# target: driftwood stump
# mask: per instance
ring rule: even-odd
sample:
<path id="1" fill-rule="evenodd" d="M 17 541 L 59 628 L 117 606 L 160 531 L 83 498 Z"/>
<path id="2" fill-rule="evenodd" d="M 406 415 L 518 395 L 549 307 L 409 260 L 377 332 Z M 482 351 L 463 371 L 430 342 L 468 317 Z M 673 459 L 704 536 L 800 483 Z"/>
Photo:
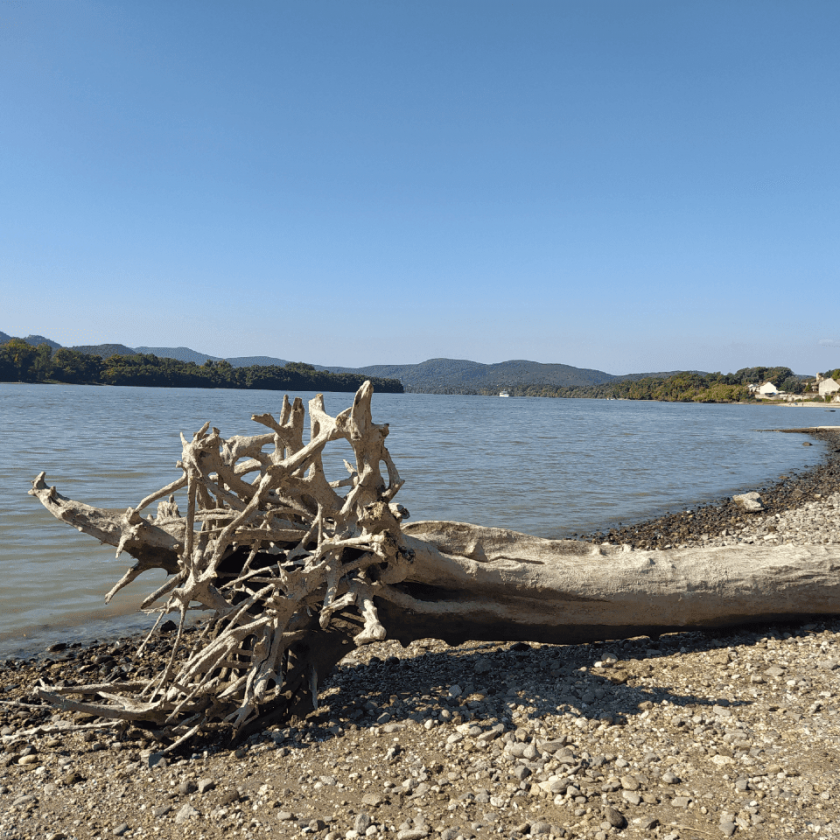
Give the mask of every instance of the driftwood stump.
<path id="1" fill-rule="evenodd" d="M 309 443 L 304 443 L 304 407 L 285 398 L 279 420 L 267 414 L 251 418 L 269 430 L 264 435 L 224 438 L 207 424 L 188 441 L 182 436 L 181 477 L 121 514 L 70 501 L 46 485 L 41 472 L 30 491 L 56 517 L 134 557 L 137 561 L 107 595 L 106 600 L 149 568 L 163 568 L 172 576 L 142 603 L 145 611 L 180 612 L 180 624 L 168 666 L 151 680 L 39 689 L 43 698 L 59 706 L 119 720 L 146 721 L 181 743 L 212 721 L 228 721 L 239 736 L 317 708 L 318 686 L 349 649 L 388 637 L 406 644 L 420 638 L 437 638 L 453 644 L 469 640 L 507 641 L 522 640 L 564 644 L 840 613 L 840 548 L 832 546 L 748 546 L 652 551 L 541 539 L 510 531 L 450 522 L 424 522 L 403 526 L 408 511 L 392 501 L 403 483 L 384 444 L 389 428 L 371 420 L 371 385 L 365 382 L 350 407 L 333 418 L 326 414 L 321 395 L 309 403 Z M 341 480 L 327 480 L 322 461 L 324 446 L 342 437 L 351 444 L 355 461 Z M 213 614 L 200 634 L 183 634 L 186 613 L 197 608 Z M 181 514 L 173 493 L 186 490 L 186 512 Z M 156 514 L 141 513 L 157 501 Z"/>

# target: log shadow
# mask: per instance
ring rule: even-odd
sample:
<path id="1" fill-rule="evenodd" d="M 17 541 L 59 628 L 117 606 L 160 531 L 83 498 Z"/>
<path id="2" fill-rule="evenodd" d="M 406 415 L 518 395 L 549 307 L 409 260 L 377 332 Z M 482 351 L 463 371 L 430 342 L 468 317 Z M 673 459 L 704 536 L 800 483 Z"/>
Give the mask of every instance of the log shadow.
<path id="1" fill-rule="evenodd" d="M 515 730 L 524 720 L 535 721 L 558 715 L 584 732 L 597 727 L 620 726 L 656 707 L 670 705 L 677 726 L 693 726 L 708 720 L 724 720 L 752 702 L 750 698 L 737 699 L 720 687 L 719 675 L 713 670 L 682 688 L 681 661 L 694 654 L 716 653 L 737 663 L 740 650 L 775 639 L 808 634 L 828 628 L 840 632 L 840 620 L 764 625 L 734 630 L 671 633 L 655 639 L 648 637 L 565 646 L 516 644 L 470 643 L 442 651 L 429 651 L 416 644 L 404 649 L 384 642 L 373 655 L 353 665 L 352 658 L 366 656 L 364 649 L 339 665 L 325 685 L 321 707 L 302 721 L 272 734 L 277 743 L 299 748 L 352 732 L 376 728 L 389 735 L 419 724 L 434 729 L 445 722 L 474 722 L 485 731 L 501 723 L 506 731 Z M 546 725 L 545 738 L 551 739 L 553 722 Z M 616 660 L 607 667 L 595 667 L 613 656 Z M 458 696 L 450 696 L 453 685 L 462 689 Z M 384 659 L 378 653 L 396 651 Z M 720 664 L 722 677 L 727 668 Z"/>

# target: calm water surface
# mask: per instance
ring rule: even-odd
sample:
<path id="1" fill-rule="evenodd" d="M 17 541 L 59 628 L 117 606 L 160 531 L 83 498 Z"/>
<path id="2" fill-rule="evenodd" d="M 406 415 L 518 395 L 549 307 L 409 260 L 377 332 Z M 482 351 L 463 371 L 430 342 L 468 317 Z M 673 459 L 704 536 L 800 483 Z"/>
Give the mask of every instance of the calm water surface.
<path id="1" fill-rule="evenodd" d="M 833 424 L 836 416 L 822 409 L 579 400 L 376 394 L 374 398 L 374 421 L 390 423 L 389 449 L 406 484 L 396 499 L 411 511 L 412 519 L 449 519 L 505 527 L 554 539 L 623 522 L 627 523 L 755 487 L 821 461 L 822 445 L 802 447 L 803 436 L 765 433 L 759 430 Z M 124 508 L 179 476 L 180 431 L 188 437 L 208 420 L 225 435 L 259 433 L 264 429 L 250 421 L 251 413 L 280 412 L 280 392 L 0 384 L 0 657 L 32 651 L 58 640 L 83 640 L 147 626 L 150 619 L 135 614 L 141 599 L 164 579 L 163 573 L 147 573 L 105 608 L 102 598 L 131 562 L 53 518 L 26 492 L 41 469 L 62 494 L 99 507 Z M 337 444 L 326 464 L 334 479 L 347 475 L 341 461 L 351 451 Z M 327 412 L 335 414 L 351 404 L 352 394 L 325 394 Z"/>

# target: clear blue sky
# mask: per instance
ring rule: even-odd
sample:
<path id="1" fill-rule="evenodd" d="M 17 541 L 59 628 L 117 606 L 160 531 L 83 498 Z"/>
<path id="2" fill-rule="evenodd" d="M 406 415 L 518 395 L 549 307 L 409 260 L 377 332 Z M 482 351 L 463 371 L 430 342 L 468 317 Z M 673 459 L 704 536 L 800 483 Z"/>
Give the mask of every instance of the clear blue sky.
<path id="1" fill-rule="evenodd" d="M 329 365 L 408 363 L 441 356 L 493 362 L 519 358 L 597 368 L 613 373 L 686 369 L 721 370 L 780 363 L 807 374 L 840 366 L 840 3 L 799 1 L 449 0 L 258 2 L 2 2 L 0 22 L 0 330 L 16 335 L 40 333 L 65 344 L 186 345 L 216 356 L 271 355 Z"/>

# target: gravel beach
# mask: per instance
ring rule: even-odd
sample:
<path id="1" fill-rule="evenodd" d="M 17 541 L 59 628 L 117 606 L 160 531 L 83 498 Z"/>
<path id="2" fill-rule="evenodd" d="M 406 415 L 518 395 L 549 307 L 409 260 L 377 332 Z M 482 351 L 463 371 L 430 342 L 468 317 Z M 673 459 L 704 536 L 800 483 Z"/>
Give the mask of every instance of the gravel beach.
<path id="1" fill-rule="evenodd" d="M 141 658 L 136 655 L 139 638 L 54 649 L 34 659 L 0 661 L 0 840 L 118 837 L 134 838 L 311 837 L 321 840 L 366 837 L 400 840 L 512 837 L 685 840 L 742 836 L 752 838 L 840 838 L 840 619 L 758 626 L 732 631 L 670 634 L 615 642 L 565 646 L 475 643 L 453 648 L 429 639 L 406 648 L 388 641 L 357 650 L 343 661 L 323 689 L 320 711 L 290 727 L 270 729 L 233 748 L 205 734 L 166 758 L 144 730 L 132 725 L 115 726 L 43 706 L 33 692 L 38 680 L 66 685 L 150 674 L 167 652 L 169 635 L 161 633 Z M 814 470 L 759 489 L 764 511 L 747 514 L 730 500 L 594 535 L 588 539 L 650 547 L 751 542 L 840 544 L 840 429 L 812 432 L 827 443 L 827 460 Z"/>

